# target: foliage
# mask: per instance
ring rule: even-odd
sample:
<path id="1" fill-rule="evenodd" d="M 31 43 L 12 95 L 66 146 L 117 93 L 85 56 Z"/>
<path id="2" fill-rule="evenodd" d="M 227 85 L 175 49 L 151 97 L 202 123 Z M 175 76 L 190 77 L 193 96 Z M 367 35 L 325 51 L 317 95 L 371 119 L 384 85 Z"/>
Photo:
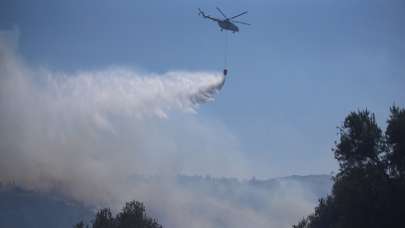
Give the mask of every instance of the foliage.
<path id="1" fill-rule="evenodd" d="M 387 159 L 390 165 L 390 170 L 392 175 L 399 178 L 405 178 L 405 110 L 397 107 L 391 107 L 391 115 L 388 121 L 388 126 L 386 131 L 386 135 L 387 141 L 390 151 L 388 155 Z"/>
<path id="2" fill-rule="evenodd" d="M 74 228 L 86 228 L 84 227 L 88 228 L 88 226 L 85 226 L 84 222 L 82 221 L 80 222 L 75 225 L 74 224 Z"/>
<path id="3" fill-rule="evenodd" d="M 110 209 L 108 208 L 100 209 L 97 213 L 95 218 L 92 223 L 91 227 L 94 228 L 162 228 L 162 226 L 158 224 L 156 220 L 151 218 L 146 215 L 146 210 L 143 204 L 139 202 L 135 201 L 127 202 L 120 212 L 114 217 Z M 80 222 L 73 227 L 75 228 L 84 228 L 84 222 Z"/>
<path id="4" fill-rule="evenodd" d="M 331 195 L 325 199 L 321 199 L 313 214 L 302 220 L 292 228 L 351 228 L 366 227 L 370 228 L 377 227 L 402 227 L 402 217 L 405 213 L 405 116 L 405 110 L 394 106 L 390 109 L 391 114 L 387 122 L 387 127 L 384 135 L 377 124 L 374 115 L 367 110 L 349 113 L 343 124 L 339 129 L 340 139 L 333 150 L 341 168 L 334 178 L 334 183 Z"/>

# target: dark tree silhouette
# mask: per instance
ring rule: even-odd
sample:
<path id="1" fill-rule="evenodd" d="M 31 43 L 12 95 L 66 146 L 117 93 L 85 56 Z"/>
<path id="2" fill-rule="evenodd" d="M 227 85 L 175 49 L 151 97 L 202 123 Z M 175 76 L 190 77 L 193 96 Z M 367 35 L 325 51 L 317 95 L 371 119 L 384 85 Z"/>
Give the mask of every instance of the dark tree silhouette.
<path id="1" fill-rule="evenodd" d="M 334 149 L 335 157 L 339 162 L 341 170 L 342 171 L 348 170 L 354 168 L 359 168 L 371 165 L 375 166 L 380 164 L 380 157 L 382 142 L 382 131 L 377 125 L 374 114 L 370 114 L 366 109 L 365 111 L 355 112 L 350 113 L 346 118 L 340 130 L 340 143 L 336 144 L 336 148 Z"/>
<path id="2" fill-rule="evenodd" d="M 345 119 L 343 125 L 339 129 L 340 139 L 333 150 L 340 166 L 339 172 L 335 176 L 331 195 L 325 199 L 321 199 L 313 214 L 300 221 L 294 228 L 351 228 L 366 227 L 370 228 L 385 227 L 404 227 L 402 217 L 405 213 L 405 150 L 405 110 L 397 107 L 392 107 L 385 135 L 376 123 L 374 115 L 367 111 L 352 112 Z"/>
<path id="3" fill-rule="evenodd" d="M 74 224 L 74 228 L 85 228 L 86 227 L 83 221 L 80 222 L 75 225 Z"/>
<path id="4" fill-rule="evenodd" d="M 129 228 L 133 227 L 146 228 L 154 228 L 163 227 L 157 223 L 154 219 L 148 217 L 145 212 L 145 208 L 143 204 L 139 202 L 135 201 L 133 201 L 126 203 L 126 204 L 120 213 L 116 216 L 116 220 L 117 228 Z"/>
<path id="5" fill-rule="evenodd" d="M 106 208 L 102 209 L 97 212 L 95 220 L 93 222 L 93 228 L 114 228 L 115 226 L 114 218 L 113 217 L 110 209 L 109 208 Z"/>
<path id="6" fill-rule="evenodd" d="M 162 226 L 156 222 L 157 220 L 151 218 L 146 215 L 146 211 L 144 206 L 142 203 L 135 201 L 127 202 L 120 212 L 114 217 L 111 212 L 110 208 L 105 208 L 98 211 L 95 218 L 92 223 L 92 228 L 162 228 Z M 75 228 L 84 228 L 84 222 L 80 222 L 73 227 Z"/>
<path id="7" fill-rule="evenodd" d="M 387 122 L 388 124 L 386 132 L 387 141 L 389 149 L 388 160 L 390 164 L 391 174 L 401 179 L 405 178 L 405 110 L 394 106 L 391 109 L 391 114 L 390 118 Z"/>

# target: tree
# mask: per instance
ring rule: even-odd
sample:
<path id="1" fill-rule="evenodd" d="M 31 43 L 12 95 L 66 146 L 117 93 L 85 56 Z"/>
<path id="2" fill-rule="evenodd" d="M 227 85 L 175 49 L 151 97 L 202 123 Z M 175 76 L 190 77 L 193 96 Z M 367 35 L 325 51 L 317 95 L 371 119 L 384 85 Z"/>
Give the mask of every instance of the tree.
<path id="1" fill-rule="evenodd" d="M 331 195 L 325 199 L 321 199 L 314 213 L 300 221 L 294 228 L 349 228 L 366 227 L 371 228 L 376 227 L 403 227 L 402 216 L 405 212 L 405 150 L 405 110 L 392 106 L 387 128 L 384 135 L 377 124 L 374 115 L 367 110 L 350 113 L 345 119 L 343 124 L 339 129 L 340 139 L 333 150 L 340 167 L 339 171 L 334 178 L 334 183 Z"/>
<path id="2" fill-rule="evenodd" d="M 148 217 L 145 212 L 145 208 L 143 204 L 139 202 L 135 201 L 130 201 L 129 203 L 128 201 L 122 210 L 116 217 L 117 224 L 117 228 L 129 228 L 133 227 L 146 228 L 157 228 L 162 227 L 153 219 Z"/>
<path id="3" fill-rule="evenodd" d="M 162 225 L 158 224 L 157 220 L 150 218 L 146 213 L 145 207 L 142 203 L 135 201 L 127 202 L 120 212 L 114 217 L 111 212 L 109 208 L 100 209 L 96 214 L 95 218 L 92 223 L 92 228 L 162 228 Z M 75 228 L 84 228 L 84 222 L 80 222 L 73 227 Z"/>
<path id="4" fill-rule="evenodd" d="M 391 112 L 390 119 L 387 121 L 388 125 L 386 131 L 386 135 L 388 147 L 389 147 L 388 160 L 390 164 L 391 174 L 397 177 L 401 178 L 405 178 L 405 110 L 394 106 L 390 108 Z"/>
<path id="5" fill-rule="evenodd" d="M 362 167 L 369 165 L 375 166 L 380 165 L 380 154 L 382 153 L 381 148 L 383 140 L 381 130 L 377 125 L 374 114 L 372 114 L 367 110 L 363 111 L 351 112 L 345 119 L 342 127 L 339 128 L 340 132 L 340 143 L 336 144 L 336 148 L 334 149 L 335 157 L 339 163 L 341 171 Z"/>
<path id="6" fill-rule="evenodd" d="M 95 220 L 94 219 L 92 227 L 95 228 L 113 228 L 117 227 L 115 225 L 114 219 L 112 215 L 111 211 L 109 208 L 105 208 L 103 209 L 102 209 L 97 212 Z"/>
<path id="7" fill-rule="evenodd" d="M 74 228 L 84 228 L 88 226 L 85 226 L 85 225 L 83 221 L 81 221 L 75 225 L 74 224 Z"/>

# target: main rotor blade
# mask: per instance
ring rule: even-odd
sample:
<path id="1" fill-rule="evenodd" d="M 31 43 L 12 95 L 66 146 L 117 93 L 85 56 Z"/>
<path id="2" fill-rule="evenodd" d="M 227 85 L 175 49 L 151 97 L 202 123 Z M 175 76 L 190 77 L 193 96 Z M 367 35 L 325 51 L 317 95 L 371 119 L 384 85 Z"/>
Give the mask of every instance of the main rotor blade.
<path id="1" fill-rule="evenodd" d="M 240 21 L 232 20 L 232 22 L 246 25 L 251 25 L 251 24 L 244 22 Z"/>
<path id="2" fill-rule="evenodd" d="M 222 11 L 219 7 L 216 7 L 216 8 L 225 18 L 226 20 L 227 18 L 227 17 Z"/>
<path id="3" fill-rule="evenodd" d="M 235 18 L 243 15 L 249 12 L 247 11 L 244 12 L 239 14 L 230 18 L 230 19 L 234 19 Z"/>

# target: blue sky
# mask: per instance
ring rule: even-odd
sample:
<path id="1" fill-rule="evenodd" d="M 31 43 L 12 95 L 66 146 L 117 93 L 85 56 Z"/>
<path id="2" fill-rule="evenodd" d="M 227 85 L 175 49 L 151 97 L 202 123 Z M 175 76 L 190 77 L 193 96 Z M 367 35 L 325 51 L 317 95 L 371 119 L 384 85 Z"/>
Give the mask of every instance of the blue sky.
<path id="1" fill-rule="evenodd" d="M 354 110 L 367 108 L 376 113 L 379 122 L 383 124 L 388 115 L 388 107 L 393 104 L 405 106 L 405 2 L 401 0 L 383 1 L 370 0 L 344 1 L 335 0 L 215 1 L 158 0 L 144 1 L 107 1 L 101 0 L 75 1 L 7 1 L 0 2 L 0 29 L 18 28 L 20 33 L 19 52 L 29 64 L 64 71 L 90 70 L 117 65 L 136 67 L 145 71 L 161 73 L 171 70 L 223 70 L 224 34 L 220 32 L 217 25 L 198 16 L 197 7 L 203 8 L 208 14 L 219 16 L 214 7 L 219 6 L 230 16 L 247 9 L 250 13 L 240 18 L 253 26 L 240 26 L 241 33 L 229 35 L 229 78 L 223 90 L 215 102 L 201 106 L 199 118 L 220 121 L 237 137 L 244 153 L 256 168 L 257 177 L 268 177 L 295 174 L 328 173 L 337 168 L 331 149 L 337 137 L 336 126 L 340 125 L 347 113 Z"/>

